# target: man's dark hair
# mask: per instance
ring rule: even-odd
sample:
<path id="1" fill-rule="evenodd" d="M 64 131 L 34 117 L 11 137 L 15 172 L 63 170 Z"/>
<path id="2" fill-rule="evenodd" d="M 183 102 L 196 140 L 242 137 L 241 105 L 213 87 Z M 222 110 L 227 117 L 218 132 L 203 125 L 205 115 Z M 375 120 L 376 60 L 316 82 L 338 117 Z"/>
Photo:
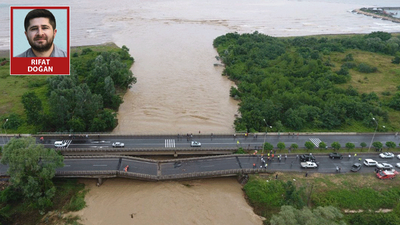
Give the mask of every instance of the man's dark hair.
<path id="1" fill-rule="evenodd" d="M 49 22 L 53 29 L 53 30 L 56 29 L 56 21 L 54 16 L 49 10 L 45 9 L 36 9 L 32 10 L 26 15 L 24 23 L 25 29 L 25 31 L 27 31 L 30 24 L 30 20 L 36 18 L 44 17 L 49 19 Z"/>

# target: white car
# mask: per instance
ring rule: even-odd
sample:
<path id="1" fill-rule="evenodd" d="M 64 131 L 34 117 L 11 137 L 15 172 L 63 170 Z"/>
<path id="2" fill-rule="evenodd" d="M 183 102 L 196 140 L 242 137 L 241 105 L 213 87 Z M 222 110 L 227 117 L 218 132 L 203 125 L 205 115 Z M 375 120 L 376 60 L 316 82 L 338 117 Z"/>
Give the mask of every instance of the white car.
<path id="1" fill-rule="evenodd" d="M 377 166 L 378 162 L 374 160 L 370 159 L 365 159 L 364 161 L 364 165 L 367 166 Z"/>
<path id="2" fill-rule="evenodd" d="M 112 146 L 117 148 L 118 147 L 124 147 L 124 143 L 120 142 L 116 142 L 112 144 Z"/>
<path id="3" fill-rule="evenodd" d="M 385 163 L 378 163 L 377 166 L 377 168 L 382 169 L 393 169 L 393 166 L 391 164 Z"/>
<path id="4" fill-rule="evenodd" d="M 394 158 L 394 154 L 390 152 L 383 152 L 378 155 L 382 158 Z"/>
<path id="5" fill-rule="evenodd" d="M 67 146 L 67 143 L 64 141 L 55 141 L 54 146 L 57 148 L 63 148 Z"/>
<path id="6" fill-rule="evenodd" d="M 396 163 L 396 167 L 400 168 L 400 163 Z"/>
<path id="7" fill-rule="evenodd" d="M 400 159 L 400 154 L 396 156 L 398 157 L 396 158 Z"/>
<path id="8" fill-rule="evenodd" d="M 201 143 L 197 141 L 191 141 L 191 147 L 201 147 Z"/>

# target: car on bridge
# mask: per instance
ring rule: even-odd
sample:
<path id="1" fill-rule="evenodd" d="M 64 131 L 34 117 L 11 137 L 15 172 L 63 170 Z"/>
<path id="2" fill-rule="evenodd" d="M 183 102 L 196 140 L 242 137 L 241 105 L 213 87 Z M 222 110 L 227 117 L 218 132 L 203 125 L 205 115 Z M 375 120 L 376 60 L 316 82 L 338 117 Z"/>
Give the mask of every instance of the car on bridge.
<path id="1" fill-rule="evenodd" d="M 357 172 L 361 169 L 362 165 L 359 163 L 354 163 L 351 168 L 352 173 L 353 172 Z"/>
<path id="2" fill-rule="evenodd" d="M 316 161 L 315 157 L 310 153 L 311 154 L 306 155 L 308 154 L 304 154 L 300 156 L 300 160 L 301 162 L 305 162 L 309 161 L 314 162 Z"/>
<path id="3" fill-rule="evenodd" d="M 301 168 L 306 168 L 304 169 L 311 168 L 318 168 L 318 164 L 314 162 L 309 161 L 307 162 L 301 162 Z"/>
<path id="4" fill-rule="evenodd" d="M 365 159 L 364 161 L 364 165 L 367 166 L 377 166 L 378 162 L 374 160 L 370 159 Z"/>
<path id="5" fill-rule="evenodd" d="M 201 143 L 197 141 L 191 141 L 191 147 L 201 147 Z"/>
<path id="6" fill-rule="evenodd" d="M 382 152 L 384 153 L 380 153 L 379 156 L 379 157 L 384 158 L 394 158 L 394 154 L 390 152 Z"/>
<path id="7" fill-rule="evenodd" d="M 378 163 L 377 166 L 377 168 L 384 170 L 392 170 L 393 168 L 394 167 L 390 164 L 386 163 Z"/>
<path id="8" fill-rule="evenodd" d="M 124 147 L 124 143 L 120 142 L 114 142 L 116 143 L 112 143 L 112 147 L 118 148 L 118 147 L 122 148 L 120 147 Z"/>
<path id="9" fill-rule="evenodd" d="M 343 158 L 342 154 L 334 152 L 335 153 L 330 153 L 329 156 L 331 159 L 342 159 Z"/>
<path id="10" fill-rule="evenodd" d="M 398 173 L 397 171 L 380 171 L 376 174 L 379 179 L 391 179 L 395 178 Z"/>
<path id="11" fill-rule="evenodd" d="M 63 141 L 55 141 L 54 146 L 57 148 L 63 148 L 67 146 L 67 142 Z"/>

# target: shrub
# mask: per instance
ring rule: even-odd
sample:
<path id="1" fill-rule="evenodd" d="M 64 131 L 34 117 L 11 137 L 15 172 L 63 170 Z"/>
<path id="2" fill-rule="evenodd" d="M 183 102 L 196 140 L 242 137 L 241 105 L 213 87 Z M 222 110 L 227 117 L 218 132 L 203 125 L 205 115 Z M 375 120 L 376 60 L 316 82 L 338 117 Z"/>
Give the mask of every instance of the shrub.
<path id="1" fill-rule="evenodd" d="M 369 65 L 365 63 L 360 63 L 358 67 L 358 71 L 364 73 L 373 73 L 377 71 L 377 68 Z"/>

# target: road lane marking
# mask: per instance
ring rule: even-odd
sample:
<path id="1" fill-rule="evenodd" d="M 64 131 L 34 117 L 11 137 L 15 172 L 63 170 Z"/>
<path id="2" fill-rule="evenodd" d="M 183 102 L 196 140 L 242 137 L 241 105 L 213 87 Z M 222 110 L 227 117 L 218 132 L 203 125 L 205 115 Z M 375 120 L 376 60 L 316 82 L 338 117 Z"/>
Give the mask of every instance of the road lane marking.
<path id="1" fill-rule="evenodd" d="M 106 165 L 92 165 L 95 166 L 108 166 Z"/>
<path id="2" fill-rule="evenodd" d="M 175 139 L 165 139 L 165 146 L 166 148 L 170 147 L 171 148 L 175 148 Z"/>

